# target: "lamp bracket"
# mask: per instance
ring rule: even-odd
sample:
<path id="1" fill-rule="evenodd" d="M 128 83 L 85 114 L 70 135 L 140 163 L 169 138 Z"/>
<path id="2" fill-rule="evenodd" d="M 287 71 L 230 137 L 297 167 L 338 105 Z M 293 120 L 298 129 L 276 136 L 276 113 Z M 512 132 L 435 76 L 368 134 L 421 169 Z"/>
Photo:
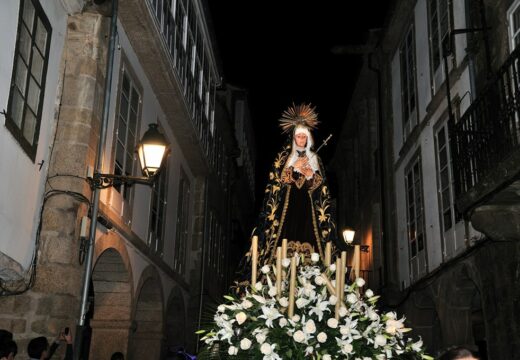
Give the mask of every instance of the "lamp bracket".
<path id="1" fill-rule="evenodd" d="M 142 177 L 128 176 L 109 174 L 104 174 L 95 172 L 92 177 L 88 177 L 86 179 L 90 186 L 92 190 L 97 189 L 105 189 L 110 187 L 124 184 L 130 186 L 137 183 L 151 186 L 154 184 L 155 178 L 154 176 L 150 177 Z"/>

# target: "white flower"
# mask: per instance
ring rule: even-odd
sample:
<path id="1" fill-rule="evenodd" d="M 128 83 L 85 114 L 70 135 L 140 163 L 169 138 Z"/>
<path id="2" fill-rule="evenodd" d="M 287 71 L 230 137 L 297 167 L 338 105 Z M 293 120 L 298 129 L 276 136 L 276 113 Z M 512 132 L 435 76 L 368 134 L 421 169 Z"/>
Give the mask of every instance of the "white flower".
<path id="1" fill-rule="evenodd" d="M 294 333 L 293 338 L 296 342 L 301 343 L 305 340 L 305 334 L 300 330 L 299 330 Z"/>
<path id="2" fill-rule="evenodd" d="M 315 263 L 319 261 L 320 258 L 318 253 L 312 253 L 311 256 L 311 261 Z"/>
<path id="3" fill-rule="evenodd" d="M 279 321 L 279 326 L 282 328 L 286 326 L 288 322 L 287 319 L 283 318 L 282 317 Z"/>
<path id="4" fill-rule="evenodd" d="M 346 298 L 346 299 L 348 303 L 353 304 L 357 302 L 357 298 L 356 294 L 352 293 L 349 293 Z"/>
<path id="5" fill-rule="evenodd" d="M 373 291 L 371 289 L 367 289 L 365 292 L 365 296 L 368 298 L 372 298 L 374 295 Z"/>
<path id="6" fill-rule="evenodd" d="M 240 344 L 240 348 L 243 350 L 247 350 L 251 347 L 252 343 L 250 339 L 245 338 L 241 340 Z"/>
<path id="7" fill-rule="evenodd" d="M 226 308 L 225 307 L 224 305 L 219 305 L 217 309 L 218 312 L 224 312 Z"/>
<path id="8" fill-rule="evenodd" d="M 239 349 L 234 346 L 230 346 L 228 350 L 228 354 L 232 356 L 235 355 L 237 355 L 238 351 L 238 350 Z"/>
<path id="9" fill-rule="evenodd" d="M 317 338 L 318 342 L 323 343 L 327 341 L 327 334 L 323 332 L 320 332 L 317 336 Z"/>
<path id="10" fill-rule="evenodd" d="M 338 299 L 337 298 L 335 295 L 331 295 L 329 298 L 329 303 L 334 306 L 337 302 Z"/>
<path id="11" fill-rule="evenodd" d="M 261 346 L 260 350 L 262 354 L 267 355 L 271 354 L 273 349 L 272 349 L 271 345 L 267 343 L 263 343 Z"/>
<path id="12" fill-rule="evenodd" d="M 261 272 L 264 274 L 268 274 L 270 270 L 269 266 L 268 265 L 264 265 L 261 269 Z"/>
<path id="13" fill-rule="evenodd" d="M 383 337 L 385 336 L 379 334 L 378 336 L 377 334 L 374 340 L 375 346 L 373 347 L 377 348 L 378 346 L 382 346 L 386 345 L 387 341 L 386 337 Z"/>
<path id="14" fill-rule="evenodd" d="M 252 295 L 252 296 L 257 302 L 261 304 L 265 304 L 266 303 L 266 299 L 264 297 L 257 295 Z"/>
<path id="15" fill-rule="evenodd" d="M 274 320 L 282 316 L 276 307 L 272 306 L 273 307 L 262 306 L 261 309 L 263 314 L 257 317 L 267 320 L 265 322 L 268 327 L 273 327 L 273 320 Z"/>
<path id="16" fill-rule="evenodd" d="M 390 319 L 395 320 L 397 316 L 395 312 L 387 312 L 385 315 L 387 319 Z"/>
<path id="17" fill-rule="evenodd" d="M 296 314 L 296 316 L 295 314 L 292 318 L 292 321 L 297 322 L 301 321 L 300 320 L 300 316 Z"/>
<path id="18" fill-rule="evenodd" d="M 344 354 L 348 354 L 352 353 L 353 349 L 353 345 L 349 343 L 345 343 L 347 344 L 343 344 L 342 349 L 341 349 Z"/>
<path id="19" fill-rule="evenodd" d="M 305 350 L 305 355 L 309 356 L 310 355 L 313 353 L 314 349 L 312 346 L 307 346 L 307 348 Z"/>
<path id="20" fill-rule="evenodd" d="M 398 320 L 387 319 L 385 326 L 386 325 L 385 331 L 389 334 L 394 335 L 395 335 L 396 332 L 401 330 L 404 326 L 402 322 Z"/>
<path id="21" fill-rule="evenodd" d="M 379 315 L 374 310 L 370 309 L 367 312 L 367 314 L 368 318 L 372 321 L 377 321 L 379 319 Z"/>
<path id="22" fill-rule="evenodd" d="M 322 360 L 332 360 L 331 355 L 327 354 L 325 354 L 324 356 L 323 354 Z"/>
<path id="23" fill-rule="evenodd" d="M 422 350 L 423 344 L 423 342 L 420 338 L 420 340 L 416 342 L 411 344 L 411 348 L 416 352 L 420 352 Z"/>
<path id="24" fill-rule="evenodd" d="M 334 329 L 338 327 L 338 320 L 337 320 L 334 318 L 330 318 L 327 320 L 327 324 L 329 327 Z"/>
<path id="25" fill-rule="evenodd" d="M 253 303 L 252 302 L 248 300 L 243 300 L 241 304 L 244 309 L 248 309 L 252 307 L 253 305 Z"/>
<path id="26" fill-rule="evenodd" d="M 308 334 L 312 334 L 316 331 L 316 327 L 315 322 L 311 319 L 306 322 L 304 331 Z"/>
<path id="27" fill-rule="evenodd" d="M 260 333 L 256 335 L 256 339 L 259 344 L 263 344 L 264 343 L 266 339 L 266 335 L 264 333 Z"/>
<path id="28" fill-rule="evenodd" d="M 336 265 L 335 264 L 331 264 L 329 267 L 329 268 L 331 272 L 335 272 L 336 268 Z"/>
<path id="29" fill-rule="evenodd" d="M 356 278 L 356 280 L 355 281 L 357 286 L 359 287 L 363 287 L 365 284 L 365 280 L 362 278 Z"/>
<path id="30" fill-rule="evenodd" d="M 345 308 L 347 307 L 342 306 L 341 308 L 340 306 L 339 312 L 339 316 L 341 317 L 345 317 L 348 313 L 347 309 Z"/>
<path id="31" fill-rule="evenodd" d="M 282 307 L 288 307 L 288 301 L 286 297 L 281 297 L 278 301 Z"/>
<path id="32" fill-rule="evenodd" d="M 275 287 L 271 287 L 268 292 L 269 296 L 274 297 L 276 296 L 277 292 L 276 288 Z"/>
<path id="33" fill-rule="evenodd" d="M 291 264 L 291 260 L 287 258 L 286 258 L 282 260 L 282 266 L 286 268 Z"/>
<path id="34" fill-rule="evenodd" d="M 235 317 L 236 320 L 239 325 L 243 324 L 247 318 L 247 316 L 244 312 L 240 312 L 236 314 Z"/>
<path id="35" fill-rule="evenodd" d="M 261 291 L 263 288 L 263 284 L 261 282 L 257 282 L 255 285 L 255 289 L 258 291 Z"/>
<path id="36" fill-rule="evenodd" d="M 316 284 L 316 285 L 320 286 L 324 284 L 325 282 L 325 281 L 321 275 L 317 275 L 319 276 L 316 276 L 314 280 Z"/>
<path id="37" fill-rule="evenodd" d="M 296 306 L 299 308 L 301 308 L 309 304 L 310 302 L 310 300 L 303 298 L 298 298 L 296 301 Z"/>

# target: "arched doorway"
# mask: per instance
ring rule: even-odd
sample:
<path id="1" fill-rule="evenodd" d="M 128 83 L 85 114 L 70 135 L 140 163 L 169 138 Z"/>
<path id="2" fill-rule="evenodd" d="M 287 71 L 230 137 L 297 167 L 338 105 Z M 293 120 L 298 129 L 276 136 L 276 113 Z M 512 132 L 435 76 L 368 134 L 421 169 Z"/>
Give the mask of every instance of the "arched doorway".
<path id="1" fill-rule="evenodd" d="M 182 293 L 178 287 L 175 287 L 171 292 L 169 297 L 165 320 L 166 324 L 165 329 L 165 345 L 167 352 L 170 351 L 174 352 L 181 347 L 186 349 L 186 344 L 185 323 L 186 319 L 184 299 L 183 298 Z"/>
<path id="2" fill-rule="evenodd" d="M 128 350 L 128 360 L 155 359 L 160 359 L 162 351 L 163 333 L 163 306 L 161 282 L 156 270 L 152 267 L 148 267 L 142 274 L 133 316 L 132 329 L 130 336 Z"/>
<path id="3" fill-rule="evenodd" d="M 109 359 L 112 353 L 119 351 L 125 353 L 128 346 L 128 339 L 130 326 L 131 312 L 131 297 L 132 287 L 130 274 L 120 253 L 115 248 L 109 248 L 99 255 L 92 274 L 93 296 L 93 300 L 94 304 L 92 318 L 90 322 L 92 329 L 92 334 L 89 359 Z"/>

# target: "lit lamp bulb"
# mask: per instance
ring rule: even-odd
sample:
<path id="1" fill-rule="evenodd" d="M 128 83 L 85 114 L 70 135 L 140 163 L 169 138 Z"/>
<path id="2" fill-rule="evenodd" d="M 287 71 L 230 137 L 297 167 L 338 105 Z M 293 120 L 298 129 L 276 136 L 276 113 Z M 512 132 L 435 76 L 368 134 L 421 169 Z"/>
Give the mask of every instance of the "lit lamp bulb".
<path id="1" fill-rule="evenodd" d="M 349 228 L 348 228 L 344 230 L 342 234 L 343 234 L 344 241 L 349 245 L 352 244 L 352 243 L 354 239 L 355 231 Z"/>
<path id="2" fill-rule="evenodd" d="M 158 131 L 157 124 L 150 124 L 141 141 L 138 146 L 137 150 L 143 174 L 148 177 L 152 177 L 160 168 L 164 158 L 168 144 L 164 136 Z"/>

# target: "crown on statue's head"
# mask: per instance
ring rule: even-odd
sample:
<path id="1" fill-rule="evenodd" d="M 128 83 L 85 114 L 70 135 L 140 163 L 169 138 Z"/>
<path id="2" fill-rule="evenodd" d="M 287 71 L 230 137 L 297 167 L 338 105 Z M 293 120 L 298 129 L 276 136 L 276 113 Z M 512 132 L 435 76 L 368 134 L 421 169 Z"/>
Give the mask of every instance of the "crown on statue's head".
<path id="1" fill-rule="evenodd" d="M 318 119 L 318 115 L 315 110 L 315 107 L 310 104 L 306 104 L 304 103 L 296 106 L 293 102 L 293 105 L 283 112 L 282 116 L 279 120 L 280 124 L 279 125 L 282 129 L 284 133 L 288 133 L 293 131 L 299 127 L 304 127 L 310 130 L 316 129 L 319 123 Z"/>

